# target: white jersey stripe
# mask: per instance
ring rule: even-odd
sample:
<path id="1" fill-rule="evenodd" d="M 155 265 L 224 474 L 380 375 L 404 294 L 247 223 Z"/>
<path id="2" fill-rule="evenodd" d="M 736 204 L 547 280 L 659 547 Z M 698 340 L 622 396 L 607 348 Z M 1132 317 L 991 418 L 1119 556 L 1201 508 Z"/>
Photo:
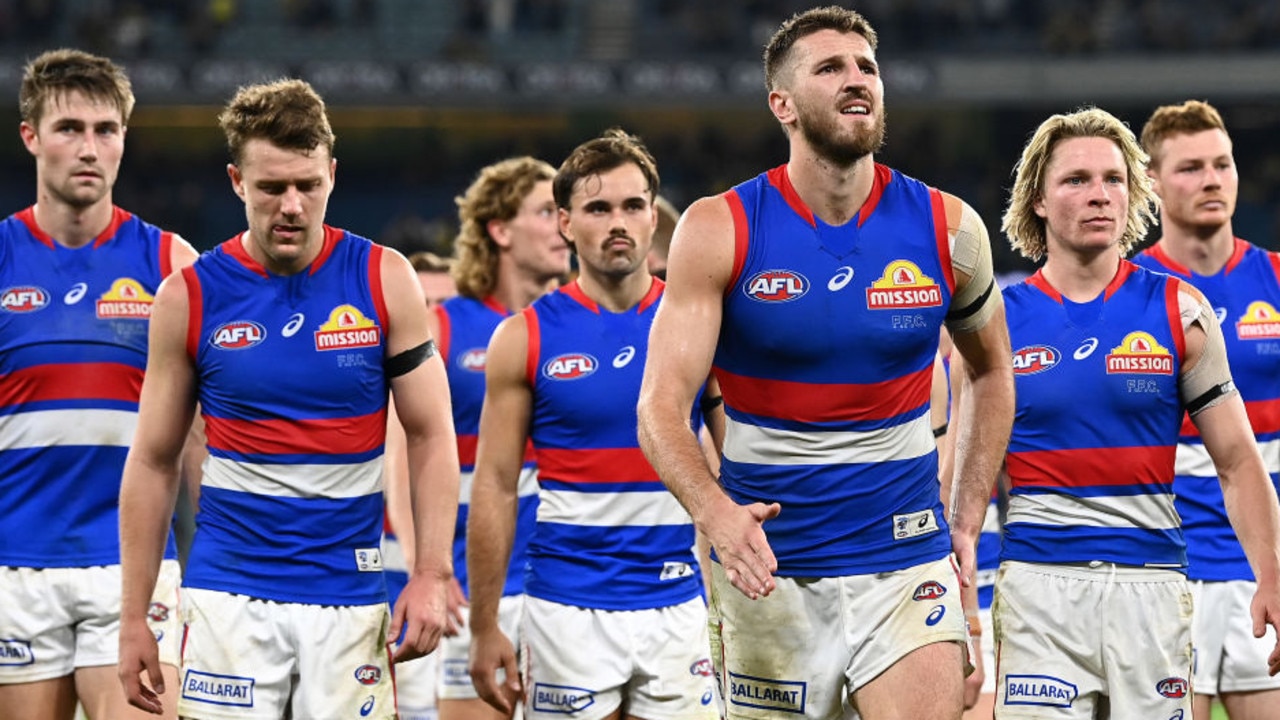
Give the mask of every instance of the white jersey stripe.
<path id="1" fill-rule="evenodd" d="M 1200 477 L 1217 477 L 1217 472 L 1213 462 L 1203 444 L 1197 443 L 1182 443 L 1177 446 L 1174 472 L 1178 475 Z M 1262 455 L 1264 467 L 1268 473 L 1280 473 L 1280 438 L 1256 443 Z"/>
<path id="2" fill-rule="evenodd" d="M 278 464 L 250 463 L 211 456 L 207 457 L 203 465 L 203 486 L 278 497 L 315 498 L 355 498 L 382 492 L 383 456 L 379 456 L 362 463 L 336 464 Z"/>
<path id="3" fill-rule="evenodd" d="M 53 446 L 106 446 L 127 447 L 131 444 L 137 421 L 137 412 L 127 410 L 95 409 L 64 409 L 22 412 L 0 417 L 0 451 L 9 450 L 43 448 Z"/>
<path id="4" fill-rule="evenodd" d="M 936 449 L 936 441 L 931 431 L 929 418 L 926 414 L 914 420 L 895 426 L 873 431 L 796 431 L 761 427 L 726 419 L 726 436 L 723 454 L 726 460 L 741 463 L 768 465 L 820 465 L 874 463 L 905 460 L 924 456 Z"/>
<path id="5" fill-rule="evenodd" d="M 620 492 L 584 492 L 545 490 L 541 492 L 536 521 L 584 526 L 635 526 L 686 525 L 692 522 L 688 514 L 671 493 L 664 488 L 653 492 L 634 491 Z"/>
<path id="6" fill-rule="evenodd" d="M 1064 527 L 1109 527 L 1131 529 L 1175 529 L 1181 524 L 1173 505 L 1172 494 L 1114 495 L 1088 497 L 1066 496 L 1054 493 L 1017 494 L 1010 498 L 1006 527 L 1015 523 L 1049 524 Z"/>

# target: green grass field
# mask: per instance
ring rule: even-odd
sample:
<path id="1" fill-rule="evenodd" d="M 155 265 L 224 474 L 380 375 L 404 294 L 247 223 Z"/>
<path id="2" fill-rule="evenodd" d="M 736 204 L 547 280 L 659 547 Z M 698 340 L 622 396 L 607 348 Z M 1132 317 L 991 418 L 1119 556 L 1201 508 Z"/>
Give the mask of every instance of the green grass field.
<path id="1" fill-rule="evenodd" d="M 1212 707 L 1212 720 L 1227 720 L 1228 716 L 1221 704 L 1215 701 Z"/>

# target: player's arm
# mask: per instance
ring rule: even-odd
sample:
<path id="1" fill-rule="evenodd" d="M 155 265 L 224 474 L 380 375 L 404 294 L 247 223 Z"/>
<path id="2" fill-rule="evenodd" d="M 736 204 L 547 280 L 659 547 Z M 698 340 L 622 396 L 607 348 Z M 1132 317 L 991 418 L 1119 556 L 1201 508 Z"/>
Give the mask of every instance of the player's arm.
<path id="1" fill-rule="evenodd" d="M 649 348 L 638 408 L 639 440 L 649 462 L 715 548 L 729 581 L 748 597 L 755 598 L 772 592 L 777 564 L 762 527 L 764 521 L 778 515 L 779 504 L 740 506 L 723 491 L 711 469 L 689 424 L 692 405 L 710 372 L 722 318 L 724 291 L 730 281 L 734 258 L 734 224 L 727 201 L 722 196 L 698 200 L 683 214 L 674 234 L 667 270 L 668 284 L 650 333 Z"/>
<path id="2" fill-rule="evenodd" d="M 187 496 L 194 512 L 198 508 L 202 476 L 202 464 L 207 455 L 206 438 L 203 419 L 197 411 L 182 452 L 182 481 L 187 491 Z M 169 261 L 173 273 L 194 263 L 199 254 L 183 237 L 175 233 L 169 245 Z"/>
<path id="3" fill-rule="evenodd" d="M 503 320 L 492 337 L 486 355 L 486 389 L 480 421 L 477 455 L 467 527 L 467 557 L 472 641 L 469 670 L 478 695 L 493 707 L 509 715 L 521 693 L 514 648 L 499 626 L 498 612 L 512 550 L 518 515 L 518 486 L 533 407 L 533 392 L 526 376 L 528 345 L 528 324 L 522 313 Z M 495 675 L 498 668 L 505 668 L 506 683 L 500 686 Z"/>
<path id="4" fill-rule="evenodd" d="M 1006 453 L 1014 412 L 1014 387 L 1011 350 L 1001 293 L 995 284 L 988 231 L 975 211 L 956 197 L 943 194 L 951 245 L 956 288 L 945 322 L 962 363 L 953 364 L 952 375 L 958 374 L 966 400 L 953 409 L 951 439 L 955 451 L 951 515 L 952 539 L 964 584 L 973 583 L 976 561 L 975 548 L 997 474 Z"/>
<path id="5" fill-rule="evenodd" d="M 127 457 L 122 478 L 119 507 L 122 577 L 119 676 L 130 704 L 153 713 L 162 712 L 158 695 L 164 692 L 156 642 L 145 619 L 151 601 L 178 494 L 182 451 L 195 408 L 195 370 L 186 349 L 189 304 L 185 279 L 180 273 L 174 273 L 161 284 L 153 303 L 149 329 L 149 350 L 134 440 Z"/>
<path id="6" fill-rule="evenodd" d="M 1188 284 L 1179 282 L 1180 313 L 1185 327 L 1186 353 L 1179 379 L 1180 394 L 1212 460 L 1219 478 L 1228 515 L 1253 570 L 1258 585 L 1251 609 L 1255 635 L 1261 638 L 1268 623 L 1276 629 L 1277 643 L 1268 660 L 1271 675 L 1280 673 L 1280 505 L 1256 443 L 1243 403 L 1231 379 L 1223 336 L 1211 307 L 1201 294 Z"/>
<path id="7" fill-rule="evenodd" d="M 381 255 L 381 278 L 388 316 L 386 373 L 389 378 L 396 416 L 404 431 L 414 538 L 413 559 L 408 583 L 395 604 L 390 637 L 397 637 L 402 626 L 406 627 L 404 640 L 393 657 L 397 662 L 424 655 L 435 648 L 446 624 L 446 594 L 453 575 L 451 544 L 456 517 L 459 480 L 459 467 L 446 372 L 431 337 L 422 289 L 410 264 L 397 252 L 385 249 Z"/>

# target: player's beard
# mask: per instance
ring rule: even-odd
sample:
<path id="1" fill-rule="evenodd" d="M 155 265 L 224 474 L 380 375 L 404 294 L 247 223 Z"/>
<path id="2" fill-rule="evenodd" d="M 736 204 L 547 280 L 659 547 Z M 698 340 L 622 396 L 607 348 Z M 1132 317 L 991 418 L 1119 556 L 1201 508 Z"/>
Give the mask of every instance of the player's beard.
<path id="1" fill-rule="evenodd" d="M 867 132 L 856 131 L 851 135 L 847 132 L 843 132 L 838 120 L 825 113 L 797 114 L 797 126 L 805 139 L 818 156 L 840 167 L 849 167 L 862 158 L 879 150 L 884 143 L 886 131 L 886 113 L 882 107 L 877 109 L 873 127 Z"/>

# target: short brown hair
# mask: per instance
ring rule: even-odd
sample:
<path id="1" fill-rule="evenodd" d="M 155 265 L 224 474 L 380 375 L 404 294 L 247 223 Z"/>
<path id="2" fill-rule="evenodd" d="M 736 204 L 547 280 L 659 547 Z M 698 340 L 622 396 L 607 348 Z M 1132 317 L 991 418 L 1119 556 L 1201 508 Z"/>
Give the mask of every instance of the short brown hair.
<path id="1" fill-rule="evenodd" d="M 251 139 L 265 139 L 280 148 L 308 153 L 322 146 L 331 158 L 336 138 L 329 123 L 323 99 L 307 82 L 296 79 L 282 79 L 274 82 L 241 87 L 218 117 L 218 121 L 225 134 L 232 161 L 237 164 L 241 163 L 244 146 Z"/>
<path id="2" fill-rule="evenodd" d="M 120 111 L 123 125 L 127 125 L 136 102 L 125 70 L 107 58 L 72 49 L 63 48 L 42 53 L 25 66 L 19 93 L 19 109 L 22 120 L 34 126 L 38 126 L 48 101 L 61 94 L 77 91 L 94 101 L 108 103 Z"/>
<path id="3" fill-rule="evenodd" d="M 789 60 L 794 44 L 802 38 L 823 30 L 834 30 L 843 34 L 855 33 L 863 36 L 874 52 L 878 44 L 877 34 L 865 17 L 855 11 L 833 5 L 813 8 L 795 15 L 783 22 L 768 42 L 763 53 L 763 57 L 766 88 L 771 92 L 777 87 L 779 76 Z"/>
<path id="4" fill-rule="evenodd" d="M 1026 145 L 1014 169 L 1015 179 L 1009 203 L 1002 220 L 1002 230 L 1008 237 L 1013 248 L 1032 261 L 1039 261 L 1047 251 L 1046 223 L 1034 211 L 1035 202 L 1043 198 L 1045 177 L 1053 151 L 1061 141 L 1076 138 L 1101 138 L 1110 140 L 1120 149 L 1126 165 L 1128 202 L 1124 233 L 1118 244 L 1123 256 L 1141 241 L 1155 220 L 1154 209 L 1157 200 L 1144 167 L 1148 159 L 1129 127 L 1110 113 L 1094 107 L 1088 107 L 1069 114 L 1056 114 L 1042 122 Z"/>
<path id="5" fill-rule="evenodd" d="M 453 276 L 460 294 L 476 299 L 481 299 L 491 294 L 496 286 L 499 257 L 499 249 L 486 228 L 492 220 L 508 221 L 517 215 L 523 202 L 538 182 L 553 180 L 556 171 L 549 163 L 527 156 L 504 159 L 483 168 L 463 194 L 455 198 L 460 224 L 460 230 L 456 242 L 458 261 L 454 267 Z"/>
<path id="6" fill-rule="evenodd" d="M 614 127 L 606 131 L 599 137 L 586 141 L 573 150 L 559 168 L 553 181 L 553 193 L 558 207 L 568 209 L 574 187 L 582 179 L 609 171 L 629 163 L 635 164 L 641 171 L 648 185 L 647 189 L 651 200 L 658 195 L 660 181 L 656 162 L 643 142 L 638 136 L 628 134 L 620 128 Z"/>
<path id="7" fill-rule="evenodd" d="M 1160 161 L 1159 149 L 1163 141 L 1176 134 L 1192 134 L 1208 130 L 1219 129 L 1226 133 L 1226 127 L 1218 111 L 1207 102 L 1196 100 L 1189 100 L 1179 105 L 1167 105 L 1158 107 L 1144 125 L 1141 135 L 1141 144 L 1150 157 L 1152 167 L 1158 166 Z"/>

